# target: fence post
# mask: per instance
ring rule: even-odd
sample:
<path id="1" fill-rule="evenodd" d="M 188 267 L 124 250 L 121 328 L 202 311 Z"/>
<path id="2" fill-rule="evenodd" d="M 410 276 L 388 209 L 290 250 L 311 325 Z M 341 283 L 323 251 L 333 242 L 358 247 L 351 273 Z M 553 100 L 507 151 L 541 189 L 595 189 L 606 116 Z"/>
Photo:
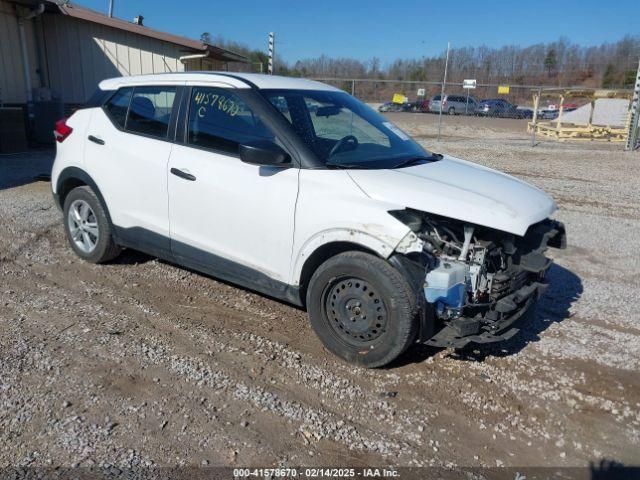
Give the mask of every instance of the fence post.
<path id="1" fill-rule="evenodd" d="M 563 113 L 563 108 L 565 97 L 564 99 L 564 94 L 560 94 L 560 102 L 558 115 L 556 125 L 556 136 L 557 140 L 560 140 L 560 135 L 561 125 Z"/>
<path id="2" fill-rule="evenodd" d="M 446 57 L 444 75 L 444 77 L 441 90 L 440 103 L 439 113 L 438 128 L 437 140 L 440 141 L 441 129 L 442 111 L 442 107 L 444 99 L 445 87 L 446 83 L 448 66 L 450 47 L 450 42 L 448 42 Z"/>
<path id="3" fill-rule="evenodd" d="M 627 136 L 627 140 L 625 150 L 634 150 L 636 147 L 638 139 L 638 135 L 640 111 L 640 60 L 639 62 L 631 107 L 631 119 Z"/>
<path id="4" fill-rule="evenodd" d="M 534 96 L 534 108 L 532 121 L 531 126 L 532 133 L 531 140 L 531 146 L 534 147 L 536 138 L 537 118 L 538 114 L 539 102 L 541 95 L 541 89 L 538 89 L 538 92 Z"/>
<path id="5" fill-rule="evenodd" d="M 268 74 L 272 76 L 274 69 L 275 47 L 275 32 L 269 32 L 268 39 Z"/>

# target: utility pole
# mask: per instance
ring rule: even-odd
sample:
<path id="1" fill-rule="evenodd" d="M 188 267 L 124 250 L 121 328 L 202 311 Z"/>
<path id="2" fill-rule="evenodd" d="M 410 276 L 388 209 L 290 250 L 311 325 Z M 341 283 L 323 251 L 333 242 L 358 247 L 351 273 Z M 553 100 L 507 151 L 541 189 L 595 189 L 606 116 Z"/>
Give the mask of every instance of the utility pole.
<path id="1" fill-rule="evenodd" d="M 274 32 L 269 32 L 268 43 L 268 74 L 273 75 L 274 66 L 275 34 Z"/>
<path id="2" fill-rule="evenodd" d="M 109 4 L 108 15 L 109 17 L 113 17 L 113 6 L 114 0 L 109 0 Z"/>
<path id="3" fill-rule="evenodd" d="M 450 49 L 450 42 L 448 42 L 447 49 L 445 65 L 444 76 L 441 92 L 440 99 L 439 117 L 438 122 L 438 129 L 437 140 L 440 140 L 441 131 L 442 109 L 444 98 L 445 92 L 445 88 L 447 77 L 448 65 Z"/>
<path id="4" fill-rule="evenodd" d="M 638 135 L 640 112 L 640 60 L 639 62 L 631 107 L 629 127 L 625 149 L 626 150 L 634 150 L 638 142 Z"/>

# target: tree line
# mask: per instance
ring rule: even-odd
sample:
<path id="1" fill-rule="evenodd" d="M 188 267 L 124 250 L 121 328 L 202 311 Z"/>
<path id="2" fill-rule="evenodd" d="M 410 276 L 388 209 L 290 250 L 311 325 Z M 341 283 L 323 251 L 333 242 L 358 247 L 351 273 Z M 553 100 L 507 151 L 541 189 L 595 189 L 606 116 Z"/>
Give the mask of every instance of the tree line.
<path id="1" fill-rule="evenodd" d="M 640 55 L 640 36 L 628 35 L 617 41 L 590 46 L 578 45 L 563 37 L 554 42 L 537 44 L 523 47 L 511 45 L 495 48 L 485 46 L 452 48 L 450 52 L 448 76 L 451 82 L 457 83 L 466 78 L 474 78 L 484 84 L 507 83 L 513 85 L 579 86 L 594 88 L 632 88 L 635 82 L 636 72 Z M 323 55 L 318 57 L 287 62 L 276 56 L 275 73 L 288 76 L 354 78 L 402 81 L 438 82 L 442 80 L 445 60 L 445 51 L 438 55 L 406 59 L 399 58 L 385 65 L 376 56 L 366 60 L 343 57 L 336 58 Z M 268 59 L 266 52 L 249 48 L 242 44 L 220 38 L 212 39 L 209 33 L 203 33 L 202 40 L 247 56 L 250 62 L 237 68 L 252 71 L 265 71 Z"/>

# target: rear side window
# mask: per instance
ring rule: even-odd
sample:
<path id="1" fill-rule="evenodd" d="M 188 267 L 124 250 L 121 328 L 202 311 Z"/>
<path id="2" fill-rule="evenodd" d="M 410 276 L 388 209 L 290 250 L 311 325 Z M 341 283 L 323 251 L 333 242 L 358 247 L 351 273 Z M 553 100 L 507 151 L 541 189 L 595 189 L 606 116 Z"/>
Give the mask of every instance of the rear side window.
<path id="1" fill-rule="evenodd" d="M 103 90 L 98 87 L 87 101 L 86 101 L 84 106 L 87 108 L 92 108 L 102 106 L 105 100 L 111 96 L 114 92 L 113 91 Z"/>
<path id="2" fill-rule="evenodd" d="M 230 153 L 237 154 L 239 144 L 259 140 L 269 140 L 275 142 L 275 137 L 267 128 L 261 120 L 240 97 L 230 91 L 224 89 L 204 87 L 193 87 L 191 95 L 188 122 L 188 144 L 196 146 Z"/>
<path id="3" fill-rule="evenodd" d="M 166 138 L 171 114 L 176 94 L 176 87 L 162 86 L 156 87 L 137 87 L 134 89 L 129 108 L 128 117 L 125 126 L 125 130 L 158 138 Z"/>
<path id="4" fill-rule="evenodd" d="M 104 109 L 110 118 L 119 128 L 124 129 L 128 110 L 133 90 L 133 88 L 123 88 L 118 90 L 104 106 Z"/>

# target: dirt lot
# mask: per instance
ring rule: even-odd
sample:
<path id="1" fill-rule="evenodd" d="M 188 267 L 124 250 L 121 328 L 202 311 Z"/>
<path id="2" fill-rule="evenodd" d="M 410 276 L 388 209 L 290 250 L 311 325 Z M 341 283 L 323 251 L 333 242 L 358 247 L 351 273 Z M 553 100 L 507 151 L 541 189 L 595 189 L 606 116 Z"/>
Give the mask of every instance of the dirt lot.
<path id="1" fill-rule="evenodd" d="M 557 217 L 567 224 L 569 248 L 558 254 L 549 275 L 551 286 L 522 332 L 508 343 L 459 352 L 416 347 L 389 369 L 366 371 L 341 363 L 323 349 L 300 310 L 134 252 L 127 252 L 113 264 L 98 266 L 81 262 L 67 247 L 58 210 L 53 206 L 49 183 L 31 179 L 50 165 L 50 152 L 0 158 L 0 466 L 285 465 L 585 466 L 604 458 L 637 465 L 640 457 L 640 316 L 638 309 L 640 281 L 640 154 L 623 153 L 619 145 L 542 143 L 531 149 L 523 121 L 445 118 L 443 142 L 435 142 L 436 115 L 392 114 L 391 118 L 430 148 L 498 168 L 544 188 L 561 206 Z"/>

